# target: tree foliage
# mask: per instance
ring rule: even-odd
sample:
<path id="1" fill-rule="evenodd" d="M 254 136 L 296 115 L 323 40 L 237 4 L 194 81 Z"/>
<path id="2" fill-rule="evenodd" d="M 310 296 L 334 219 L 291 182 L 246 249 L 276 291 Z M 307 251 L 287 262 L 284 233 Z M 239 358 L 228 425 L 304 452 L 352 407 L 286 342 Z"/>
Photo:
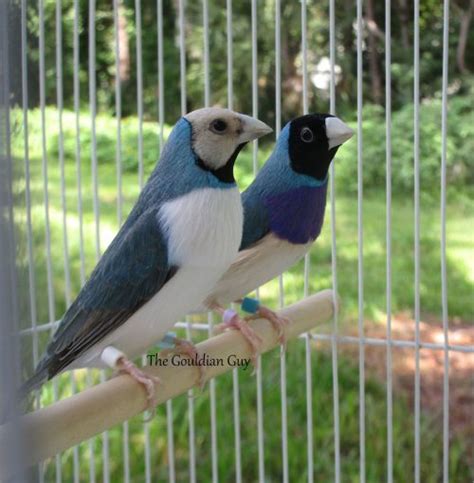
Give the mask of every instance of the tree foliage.
<path id="1" fill-rule="evenodd" d="M 114 115 L 116 103 L 115 86 L 118 78 L 121 86 L 121 113 L 123 117 L 136 115 L 141 101 L 145 120 L 158 120 L 158 102 L 164 102 L 166 122 L 173 125 L 181 113 L 179 1 L 162 0 L 163 18 L 163 99 L 159 99 L 159 83 L 157 3 L 137 0 L 118 0 L 117 23 L 114 17 L 113 2 L 96 0 L 93 24 L 95 55 L 90 49 L 90 6 L 88 0 L 43 0 L 42 13 L 36 3 L 29 3 L 27 14 L 28 95 L 30 108 L 39 106 L 40 56 L 44 58 L 46 104 L 57 104 L 57 55 L 62 68 L 64 107 L 72 109 L 74 100 L 74 74 L 79 78 L 81 109 L 88 109 L 90 101 L 90 60 L 95 62 L 96 97 L 99 111 Z M 448 174 L 453 185 L 471 183 L 474 170 L 471 159 L 473 133 L 472 106 L 474 50 L 466 48 L 470 41 L 474 46 L 474 33 L 470 25 L 474 0 L 451 1 L 449 43 L 449 107 Z M 368 187 L 382 185 L 385 177 L 385 116 L 384 112 L 385 96 L 385 17 L 384 2 L 365 0 L 363 4 L 363 125 L 365 166 L 364 175 Z M 402 191 L 411 190 L 413 181 L 413 0 L 394 0 L 391 14 L 391 60 L 393 127 L 393 178 L 396 188 Z M 440 98 L 442 65 L 443 5 L 437 0 L 421 0 L 420 5 L 420 75 L 422 180 L 438 186 L 440 150 Z M 357 48 L 356 2 L 352 0 L 337 0 L 335 12 L 335 45 L 337 69 L 336 110 L 345 120 L 354 122 L 357 115 Z M 303 73 L 301 11 L 301 2 L 281 2 L 281 93 L 282 123 L 302 113 Z M 256 5 L 258 116 L 274 125 L 276 97 L 275 0 L 260 0 Z M 232 19 L 232 51 L 231 80 L 234 109 L 249 113 L 253 111 L 252 86 L 252 15 L 250 2 L 233 2 Z M 185 78 L 186 106 L 187 111 L 204 106 L 205 68 L 203 2 L 184 2 Z M 307 2 L 307 53 L 309 110 L 327 112 L 329 108 L 329 90 L 316 87 L 312 81 L 322 59 L 329 57 L 329 2 Z M 211 104 L 228 105 L 228 40 L 226 3 L 218 0 L 208 0 L 209 83 Z M 142 56 L 143 96 L 137 101 L 137 54 Z M 342 169 L 349 190 L 355 178 L 355 164 L 347 162 Z M 74 62 L 74 22 L 77 14 L 79 61 L 77 70 Z M 356 159 L 356 146 L 353 142 L 342 154 Z M 120 37 L 120 54 L 117 77 L 115 37 Z M 15 85 L 12 99 L 21 102 L 21 85 Z M 141 18 L 141 54 L 137 52 L 139 14 Z M 39 36 L 44 30 L 44 52 L 39 52 Z M 14 69 L 21 65 L 13 55 Z M 62 38 L 58 45 L 58 29 Z"/>
<path id="2" fill-rule="evenodd" d="M 283 2 L 281 9 L 281 50 L 282 116 L 286 119 L 299 114 L 302 108 L 301 2 Z M 392 81 L 393 105 L 395 110 L 412 101 L 413 65 L 413 0 L 392 1 Z M 356 6 L 353 0 L 339 0 L 336 4 L 336 61 L 343 71 L 337 87 L 338 112 L 353 114 L 356 96 Z M 421 97 L 433 97 L 441 88 L 443 7 L 438 0 L 421 0 L 420 5 L 420 35 Z M 252 63 L 251 2 L 234 2 L 232 16 L 234 106 L 249 113 L 252 109 Z M 275 0 L 258 1 L 257 15 L 258 49 L 258 99 L 260 116 L 272 122 L 275 112 Z M 113 111 L 115 102 L 114 89 L 115 81 L 114 12 L 110 1 L 97 0 L 95 11 L 95 58 L 98 102 L 101 109 Z M 374 76 L 379 77 L 378 82 L 384 83 L 384 21 L 385 17 L 384 2 L 365 1 L 364 6 L 363 54 L 364 72 L 364 98 L 368 101 L 385 102 L 374 90 Z M 186 72 L 187 108 L 192 109 L 204 104 L 204 73 L 203 10 L 201 2 L 187 2 L 185 10 Z M 164 101 L 167 120 L 172 123 L 180 113 L 180 85 L 178 4 L 176 0 L 163 0 Z M 227 50 L 226 9 L 223 1 L 209 0 L 210 85 L 211 103 L 227 104 Z M 142 26 L 141 38 L 144 87 L 143 101 L 146 117 L 156 119 L 158 97 L 157 2 L 140 2 Z M 124 117 L 137 111 L 137 29 L 136 0 L 122 0 L 119 10 L 129 55 L 121 62 L 128 62 L 128 77 L 121 80 Z M 460 65 L 458 50 L 462 26 L 469 11 L 469 1 L 457 0 L 451 8 L 450 33 L 450 82 L 455 92 L 462 93 L 469 89 L 467 79 L 474 66 L 474 51 L 466 48 Z M 311 79 L 321 58 L 329 56 L 329 12 L 327 2 L 308 2 L 307 19 L 308 53 L 308 74 Z M 60 5 L 61 47 L 65 104 L 73 106 L 73 29 L 75 12 L 73 0 L 63 0 Z M 44 0 L 46 99 L 49 104 L 56 103 L 56 0 Z M 30 3 L 28 9 L 29 98 L 31 107 L 38 105 L 39 59 L 38 39 L 40 28 L 40 17 L 37 4 Z M 78 74 L 81 82 L 81 102 L 88 103 L 89 57 L 89 3 L 85 0 L 78 0 L 79 40 L 80 57 Z M 311 110 L 328 110 L 328 92 L 316 89 L 309 81 Z M 474 42 L 473 29 L 468 25 L 465 43 Z M 20 99 L 19 87 L 15 98 Z"/>

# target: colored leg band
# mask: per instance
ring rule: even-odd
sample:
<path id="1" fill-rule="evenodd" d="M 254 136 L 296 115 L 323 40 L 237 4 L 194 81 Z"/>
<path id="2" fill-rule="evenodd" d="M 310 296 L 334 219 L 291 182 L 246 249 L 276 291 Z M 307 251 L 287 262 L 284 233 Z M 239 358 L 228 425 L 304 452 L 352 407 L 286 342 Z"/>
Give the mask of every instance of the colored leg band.
<path id="1" fill-rule="evenodd" d="M 237 315 L 237 312 L 231 309 L 228 309 L 224 311 L 222 319 L 224 324 L 226 324 L 230 323 L 233 318 Z"/>
<path id="2" fill-rule="evenodd" d="M 174 347 L 175 346 L 176 334 L 172 332 L 168 332 L 158 344 L 158 348 L 163 349 L 170 349 Z"/>
<path id="3" fill-rule="evenodd" d="M 241 305 L 241 309 L 245 312 L 253 314 L 256 314 L 260 308 L 260 303 L 258 299 L 251 298 L 249 297 L 245 297 L 242 301 Z"/>

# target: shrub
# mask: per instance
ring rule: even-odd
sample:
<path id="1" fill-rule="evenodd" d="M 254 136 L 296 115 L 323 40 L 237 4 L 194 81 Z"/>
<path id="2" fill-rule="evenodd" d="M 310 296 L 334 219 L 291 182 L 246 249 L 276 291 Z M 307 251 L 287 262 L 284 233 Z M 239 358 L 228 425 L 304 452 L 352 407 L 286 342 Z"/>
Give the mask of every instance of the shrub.
<path id="1" fill-rule="evenodd" d="M 447 150 L 447 178 L 450 187 L 467 187 L 474 181 L 474 111 L 469 106 L 471 101 L 466 97 L 454 97 L 449 100 Z M 420 148 L 419 152 L 420 170 L 420 183 L 422 192 L 435 194 L 439 191 L 441 166 L 441 102 L 437 99 L 425 101 L 420 107 Z M 392 185 L 394 193 L 412 193 L 414 186 L 414 105 L 408 105 L 392 114 Z M 380 106 L 368 105 L 363 108 L 363 180 L 365 189 L 379 188 L 385 186 L 386 172 L 386 153 L 385 112 Z M 336 171 L 339 183 L 349 192 L 355 192 L 357 188 L 357 140 L 355 138 L 340 150 Z M 356 123 L 350 123 L 353 128 L 357 128 Z"/>

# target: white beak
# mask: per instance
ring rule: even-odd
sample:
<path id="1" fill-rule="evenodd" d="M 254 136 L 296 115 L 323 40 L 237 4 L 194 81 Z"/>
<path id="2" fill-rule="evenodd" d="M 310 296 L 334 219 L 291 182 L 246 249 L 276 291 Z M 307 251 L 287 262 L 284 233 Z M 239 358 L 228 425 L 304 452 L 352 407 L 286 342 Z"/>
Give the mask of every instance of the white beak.
<path id="1" fill-rule="evenodd" d="M 325 119 L 326 129 L 326 135 L 328 139 L 330 149 L 342 144 L 353 136 L 354 131 L 337 117 L 329 117 Z"/>
<path id="2" fill-rule="evenodd" d="M 239 137 L 239 144 L 248 142 L 252 140 L 257 139 L 273 131 L 268 125 L 261 121 L 252 117 L 242 114 L 238 114 L 242 124 L 242 131 Z"/>

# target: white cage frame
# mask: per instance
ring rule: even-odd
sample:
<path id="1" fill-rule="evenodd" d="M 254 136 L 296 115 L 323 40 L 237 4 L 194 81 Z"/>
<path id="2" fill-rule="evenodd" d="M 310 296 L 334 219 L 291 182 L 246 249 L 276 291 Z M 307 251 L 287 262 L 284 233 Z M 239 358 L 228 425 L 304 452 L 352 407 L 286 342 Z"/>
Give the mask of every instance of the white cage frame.
<path id="1" fill-rule="evenodd" d="M 339 483 L 342 479 L 341 471 L 338 378 L 338 347 L 343 344 L 357 345 L 359 349 L 359 405 L 360 481 L 365 481 L 365 417 L 364 350 L 366 346 L 386 347 L 387 459 L 387 482 L 393 482 L 392 348 L 402 347 L 412 349 L 416 360 L 414 414 L 415 465 L 413 479 L 419 483 L 421 446 L 420 437 L 420 349 L 444 351 L 443 401 L 443 482 L 449 481 L 449 353 L 455 351 L 474 354 L 474 347 L 449 344 L 446 260 L 446 162 L 449 16 L 449 0 L 444 0 L 442 94 L 442 143 L 440 149 L 441 164 L 440 251 L 442 266 L 442 316 L 444 339 L 442 343 L 425 343 L 420 340 L 420 228 L 419 83 L 420 79 L 419 38 L 419 0 L 414 1 L 414 140 L 415 180 L 414 203 L 415 311 L 416 331 L 414 341 L 393 339 L 391 325 L 391 236 L 392 232 L 391 217 L 391 0 L 385 0 L 385 48 L 386 168 L 386 280 L 387 314 L 385 338 L 367 338 L 364 333 L 363 253 L 362 178 L 363 161 L 362 114 L 363 97 L 362 86 L 362 45 L 363 0 L 356 0 L 357 65 L 358 237 L 359 264 L 358 269 L 359 303 L 358 337 L 338 335 L 338 318 L 334 317 L 332 334 L 313 333 L 300 337 L 306 351 L 307 463 L 308 482 L 313 482 L 314 466 L 311 355 L 311 339 L 331 342 L 333 377 L 334 442 L 334 480 Z M 28 143 L 27 0 L 21 0 L 21 13 L 23 117 L 24 123 L 27 222 L 31 327 L 22 331 L 22 336 L 32 337 L 34 364 L 39 360 L 38 333 L 53 330 L 57 323 L 54 311 L 54 291 L 52 277 L 48 199 L 45 106 L 45 44 L 44 0 L 39 0 L 40 24 L 39 34 L 40 64 L 39 87 L 43 129 L 42 133 L 43 167 L 46 232 L 46 262 L 47 266 L 49 323 L 37 321 L 32 243 L 32 226 Z M 97 260 L 101 252 L 97 166 L 95 56 L 95 0 L 89 0 L 90 27 L 89 48 L 89 89 L 92 141 L 91 157 L 93 178 L 96 251 Z M 138 144 L 139 184 L 143 186 L 142 89 L 141 0 L 135 0 L 137 39 L 137 89 L 140 132 Z M 281 1 L 275 0 L 275 90 L 276 137 L 281 130 Z M 290 482 L 288 452 L 286 375 L 286 360 L 284 352 L 281 357 L 280 384 L 282 435 L 281 456 L 284 482 Z M 162 0 L 157 0 L 159 92 L 159 138 L 162 146 L 165 108 L 164 99 L 163 9 Z M 265 481 L 262 371 L 260 364 L 256 374 L 257 404 L 258 473 L 260 483 Z M 56 56 L 57 104 L 60 124 L 59 157 L 62 164 L 62 60 L 61 3 L 57 0 L 56 19 L 57 51 Z M 241 422 L 238 372 L 233 370 L 233 416 L 235 432 L 235 473 L 237 482 L 242 482 L 240 426 Z M 258 116 L 257 0 L 251 0 L 252 59 L 252 115 Z M 208 0 L 202 0 L 203 28 L 203 46 L 204 104 L 211 105 L 211 82 L 209 68 L 209 43 Z M 336 114 L 336 87 L 334 66 L 336 61 L 335 22 L 335 0 L 328 0 L 331 74 L 329 111 Z M 185 0 L 179 0 L 179 37 L 182 113 L 186 113 Z M 233 57 L 232 0 L 226 0 L 227 30 L 227 73 L 228 107 L 233 108 Z M 307 0 L 300 0 L 301 7 L 303 79 L 302 112 L 308 113 L 307 18 Z M 79 133 L 79 29 L 78 18 L 79 0 L 74 0 L 74 103 L 76 114 L 76 128 Z M 212 481 L 219 481 L 215 380 L 210 382 L 212 453 Z M 335 231 L 334 163 L 331 167 L 330 195 L 332 264 L 332 287 L 337 293 L 337 247 Z M 188 408 L 190 453 L 189 480 L 195 483 L 196 475 L 194 400 L 189 398 Z M 121 85 L 118 79 L 115 94 L 117 121 L 117 189 L 121 195 Z M 166 403 L 168 441 L 169 481 L 175 481 L 173 426 L 173 404 L 171 400 Z M 128 423 L 123 423 L 124 481 L 130 481 Z M 62 183 L 64 258 L 68 260 L 68 239 L 64 174 L 62 170 Z M 145 422 L 145 481 L 151 481 L 150 440 L 149 426 Z M 82 201 L 79 195 L 78 203 L 81 254 L 80 275 L 83 284 L 85 279 L 82 215 Z M 113 0 L 116 67 L 118 72 L 120 49 L 118 34 L 118 0 Z M 103 434 L 103 480 L 109 482 L 108 460 L 109 456 L 108 433 Z M 187 329 L 189 337 L 191 328 L 211 333 L 212 318 L 208 323 L 197 324 L 181 321 L 178 326 Z M 71 274 L 65 266 L 65 280 L 67 304 L 71 302 Z M 80 480 L 78 450 L 73 451 L 75 482 Z M 305 260 L 305 297 L 309 292 L 309 256 Z M 91 443 L 90 481 L 95 481 L 94 450 Z M 257 171 L 258 145 L 255 141 L 253 148 L 254 173 Z M 56 479 L 61 482 L 61 459 L 56 456 Z M 283 284 L 280 276 L 280 306 L 285 302 Z M 119 195 L 117 218 L 122 221 L 122 201 Z M 78 163 L 77 186 L 81 194 L 81 171 Z M 80 159 L 80 143 L 76 144 L 76 159 Z"/>

